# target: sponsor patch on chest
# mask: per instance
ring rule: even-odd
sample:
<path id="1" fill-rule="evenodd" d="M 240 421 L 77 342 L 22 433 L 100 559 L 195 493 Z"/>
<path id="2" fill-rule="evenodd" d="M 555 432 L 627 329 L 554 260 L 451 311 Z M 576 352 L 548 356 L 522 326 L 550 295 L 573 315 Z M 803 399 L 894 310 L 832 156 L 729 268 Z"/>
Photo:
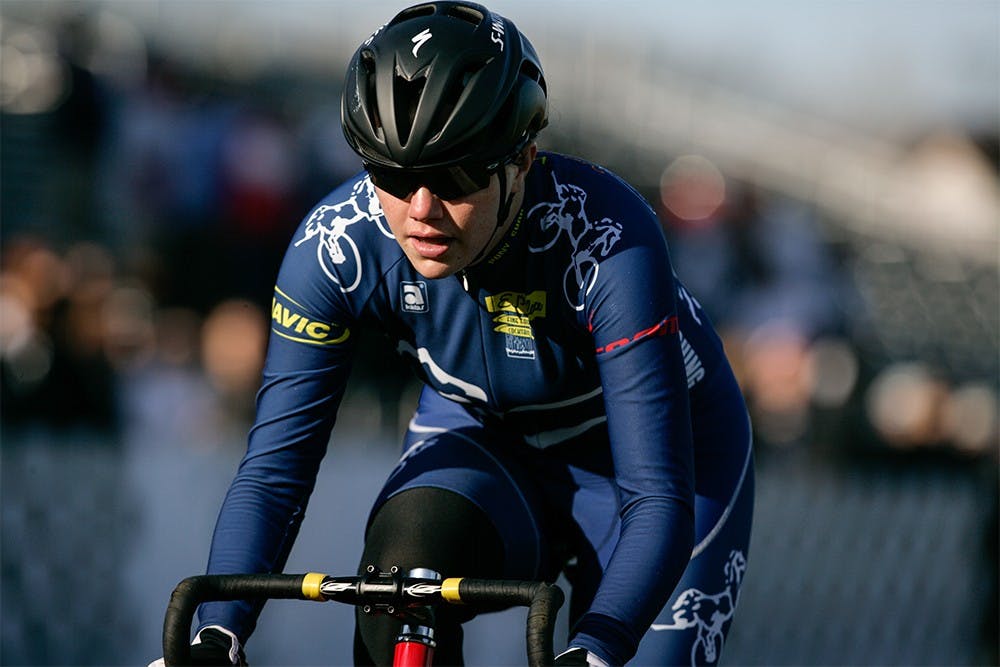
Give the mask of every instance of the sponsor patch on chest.
<path id="1" fill-rule="evenodd" d="M 421 313 L 428 312 L 428 307 L 427 288 L 424 282 L 419 281 L 415 282 L 401 282 L 400 287 L 400 297 L 401 307 L 404 312 L 417 313 Z"/>
<path id="2" fill-rule="evenodd" d="M 541 289 L 528 293 L 508 291 L 485 297 L 485 305 L 488 312 L 492 314 L 493 331 L 503 334 L 505 338 L 505 348 L 508 358 L 535 359 L 534 337 L 531 325 L 533 319 L 546 316 L 546 292 Z"/>

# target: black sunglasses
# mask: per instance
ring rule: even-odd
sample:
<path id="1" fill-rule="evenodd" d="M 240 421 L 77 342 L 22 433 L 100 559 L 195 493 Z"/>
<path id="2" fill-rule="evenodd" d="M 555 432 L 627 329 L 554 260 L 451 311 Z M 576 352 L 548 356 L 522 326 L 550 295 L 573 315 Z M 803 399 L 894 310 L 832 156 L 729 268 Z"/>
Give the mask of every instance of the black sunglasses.
<path id="1" fill-rule="evenodd" d="M 367 163 L 364 166 L 375 186 L 400 199 L 405 199 L 422 186 L 426 186 L 434 195 L 442 199 L 451 200 L 463 197 L 484 189 L 489 186 L 492 175 L 505 165 L 501 162 L 482 166 L 460 165 L 430 169 L 412 169 L 384 167 Z"/>

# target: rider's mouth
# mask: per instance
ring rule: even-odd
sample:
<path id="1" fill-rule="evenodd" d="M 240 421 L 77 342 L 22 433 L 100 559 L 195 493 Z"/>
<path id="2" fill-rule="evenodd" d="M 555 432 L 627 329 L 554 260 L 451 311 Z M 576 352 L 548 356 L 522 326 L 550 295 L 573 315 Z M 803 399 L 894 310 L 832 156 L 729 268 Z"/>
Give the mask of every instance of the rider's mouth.
<path id="1" fill-rule="evenodd" d="M 441 257 L 451 246 L 454 240 L 453 238 L 445 236 L 411 236 L 411 241 L 414 248 L 418 254 L 425 258 L 434 259 Z"/>

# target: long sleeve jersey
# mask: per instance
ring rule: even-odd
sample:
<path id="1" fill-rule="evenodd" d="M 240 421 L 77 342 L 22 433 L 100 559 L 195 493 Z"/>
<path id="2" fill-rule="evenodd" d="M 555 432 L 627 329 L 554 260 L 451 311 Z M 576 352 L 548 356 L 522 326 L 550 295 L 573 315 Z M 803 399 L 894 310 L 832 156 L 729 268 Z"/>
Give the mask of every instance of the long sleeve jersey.
<path id="1" fill-rule="evenodd" d="M 386 334 L 423 383 L 482 422 L 539 449 L 597 442 L 609 449 L 620 500 L 621 535 L 590 608 L 577 625 L 574 641 L 625 662 L 673 590 L 690 556 L 693 539 L 694 453 L 693 424 L 723 418 L 712 395 L 732 391 L 733 379 L 720 342 L 703 311 L 675 277 L 657 216 L 639 194 L 615 175 L 588 162 L 541 152 L 527 175 L 522 207 L 492 252 L 468 270 L 444 279 L 428 280 L 415 271 L 392 236 L 369 179 L 363 172 L 333 191 L 307 215 L 292 238 L 278 276 L 272 304 L 271 334 L 249 447 L 223 505 L 216 528 L 208 569 L 212 573 L 281 571 L 293 543 L 327 447 L 359 339 L 375 330 Z M 245 641 L 254 628 L 259 607 L 235 602 L 202 605 L 201 624 L 226 626 Z"/>

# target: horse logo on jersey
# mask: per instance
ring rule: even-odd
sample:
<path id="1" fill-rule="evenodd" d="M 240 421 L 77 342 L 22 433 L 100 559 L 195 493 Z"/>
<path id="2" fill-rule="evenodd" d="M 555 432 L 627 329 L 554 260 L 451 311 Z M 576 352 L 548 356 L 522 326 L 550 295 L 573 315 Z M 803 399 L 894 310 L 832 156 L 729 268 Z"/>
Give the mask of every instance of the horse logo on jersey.
<path id="1" fill-rule="evenodd" d="M 569 304 L 578 311 L 583 309 L 583 300 L 596 283 L 600 260 L 607 257 L 613 247 L 621 239 L 622 225 L 606 217 L 594 222 L 589 219 L 585 209 L 587 194 L 581 187 L 571 184 L 560 184 L 553 173 L 553 180 L 558 201 L 538 203 L 528 211 L 529 220 L 538 219 L 542 235 L 541 243 L 529 243 L 529 250 L 534 253 L 544 252 L 552 248 L 563 235 L 569 240 L 572 248 L 570 263 L 563 276 L 563 292 Z"/>
<path id="2" fill-rule="evenodd" d="M 739 589 L 746 567 L 746 556 L 740 551 L 735 550 L 730 552 L 729 560 L 723 567 L 727 586 L 721 593 L 713 595 L 707 594 L 695 588 L 688 589 L 681 593 L 672 607 L 673 613 L 673 624 L 653 624 L 649 628 L 654 631 L 697 629 L 696 637 L 691 650 L 691 665 L 715 663 L 719 660 L 724 638 L 723 630 L 726 623 L 733 617 L 738 599 Z"/>
<path id="3" fill-rule="evenodd" d="M 365 176 L 354 185 L 350 197 L 342 202 L 330 205 L 321 205 L 314 210 L 306 223 L 303 237 L 294 242 L 295 248 L 318 236 L 316 252 L 318 261 L 325 275 L 340 286 L 341 292 L 350 292 L 357 288 L 362 276 L 361 260 L 357 245 L 346 231 L 349 226 L 361 221 L 375 222 L 384 236 L 393 238 L 391 231 L 385 228 L 381 208 L 369 178 Z"/>

